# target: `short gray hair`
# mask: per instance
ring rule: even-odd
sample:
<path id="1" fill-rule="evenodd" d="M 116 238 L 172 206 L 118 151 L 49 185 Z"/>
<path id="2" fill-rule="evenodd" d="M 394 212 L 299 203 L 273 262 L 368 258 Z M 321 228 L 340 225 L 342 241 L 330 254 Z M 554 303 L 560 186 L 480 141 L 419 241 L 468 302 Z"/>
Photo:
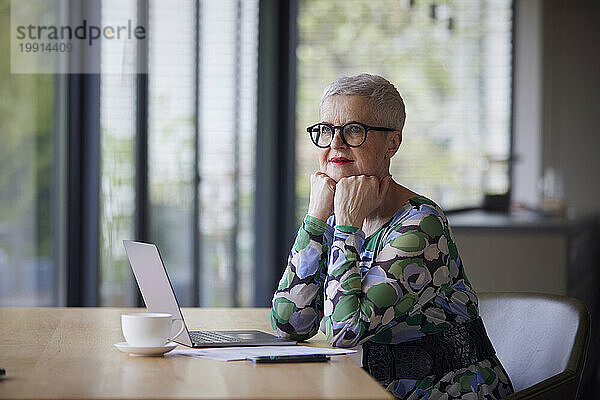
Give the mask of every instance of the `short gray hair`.
<path id="1" fill-rule="evenodd" d="M 392 83 L 380 76 L 363 73 L 359 75 L 353 76 L 341 77 L 327 86 L 324 90 L 320 102 L 319 108 L 320 110 L 325 99 L 330 96 L 337 95 L 356 95 L 366 97 L 368 100 L 374 117 L 378 124 L 398 130 L 402 131 L 406 117 L 404 101 L 397 90 Z"/>

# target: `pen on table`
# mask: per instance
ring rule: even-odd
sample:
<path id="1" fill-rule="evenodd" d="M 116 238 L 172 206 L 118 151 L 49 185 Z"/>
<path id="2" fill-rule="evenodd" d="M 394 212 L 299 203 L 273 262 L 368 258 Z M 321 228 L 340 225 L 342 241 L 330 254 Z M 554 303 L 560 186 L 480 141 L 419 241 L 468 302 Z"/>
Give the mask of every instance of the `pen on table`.
<path id="1" fill-rule="evenodd" d="M 320 354 L 300 354 L 298 355 L 281 355 L 263 356 L 259 356 L 247 357 L 246 360 L 251 361 L 255 363 L 282 363 L 305 362 L 325 362 L 330 360 L 330 357 L 328 355 Z"/>

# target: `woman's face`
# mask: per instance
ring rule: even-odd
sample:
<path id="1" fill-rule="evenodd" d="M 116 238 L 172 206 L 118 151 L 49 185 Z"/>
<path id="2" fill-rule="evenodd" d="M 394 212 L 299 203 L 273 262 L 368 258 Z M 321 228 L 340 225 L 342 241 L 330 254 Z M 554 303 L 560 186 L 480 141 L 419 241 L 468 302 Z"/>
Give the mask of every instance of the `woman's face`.
<path id="1" fill-rule="evenodd" d="M 388 132 L 372 130 L 368 131 L 366 140 L 360 147 L 349 147 L 341 139 L 340 130 L 336 129 L 330 147 L 319 150 L 320 171 L 324 173 L 337 182 L 344 177 L 359 175 L 368 175 L 382 178 L 389 174 L 389 159 L 396 151 L 401 141 L 399 132 Z M 361 123 L 371 126 L 379 126 L 371 115 L 369 102 L 365 97 L 354 95 L 333 95 L 325 99 L 320 110 L 320 122 L 340 126 L 352 121 Z"/>

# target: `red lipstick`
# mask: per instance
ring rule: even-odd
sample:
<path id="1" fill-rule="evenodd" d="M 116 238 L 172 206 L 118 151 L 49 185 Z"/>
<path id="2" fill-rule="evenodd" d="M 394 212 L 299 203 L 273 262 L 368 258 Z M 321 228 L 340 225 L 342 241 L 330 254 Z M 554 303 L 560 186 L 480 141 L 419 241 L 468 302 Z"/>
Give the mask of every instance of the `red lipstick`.
<path id="1" fill-rule="evenodd" d="M 329 162 L 335 165 L 342 165 L 353 162 L 353 160 L 348 159 L 344 157 L 333 157 L 329 159 Z"/>

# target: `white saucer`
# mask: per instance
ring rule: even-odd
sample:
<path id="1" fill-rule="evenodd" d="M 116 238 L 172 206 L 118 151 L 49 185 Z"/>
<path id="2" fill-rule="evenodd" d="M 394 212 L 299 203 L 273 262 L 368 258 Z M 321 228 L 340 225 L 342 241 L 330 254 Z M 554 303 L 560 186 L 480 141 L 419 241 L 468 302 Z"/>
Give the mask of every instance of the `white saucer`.
<path id="1" fill-rule="evenodd" d="M 177 343 L 173 342 L 168 343 L 164 346 L 150 347 L 137 347 L 131 346 L 126 342 L 121 342 L 113 344 L 120 352 L 128 353 L 133 356 L 160 356 L 172 350 L 177 347 Z"/>

